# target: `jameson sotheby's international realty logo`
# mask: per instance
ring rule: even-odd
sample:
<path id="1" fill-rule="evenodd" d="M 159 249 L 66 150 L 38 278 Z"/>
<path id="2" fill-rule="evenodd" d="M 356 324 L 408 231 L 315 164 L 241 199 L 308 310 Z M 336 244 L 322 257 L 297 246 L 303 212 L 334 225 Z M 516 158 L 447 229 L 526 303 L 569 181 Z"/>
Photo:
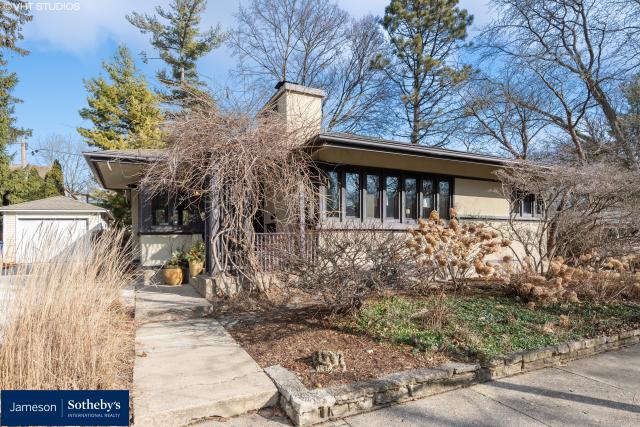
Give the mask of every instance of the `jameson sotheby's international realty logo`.
<path id="1" fill-rule="evenodd" d="M 94 426 L 127 426 L 129 422 L 129 392 L 124 390 L 3 390 L 0 396 L 0 425 L 7 426 L 39 425 L 44 426 L 75 426 L 79 425 Z"/>

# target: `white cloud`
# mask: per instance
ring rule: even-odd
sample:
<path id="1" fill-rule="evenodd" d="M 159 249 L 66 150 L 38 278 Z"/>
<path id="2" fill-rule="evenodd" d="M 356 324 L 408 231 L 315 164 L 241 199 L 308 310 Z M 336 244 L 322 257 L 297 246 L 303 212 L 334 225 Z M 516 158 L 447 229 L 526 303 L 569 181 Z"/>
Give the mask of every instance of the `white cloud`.
<path id="1" fill-rule="evenodd" d="M 80 55 L 96 49 L 102 43 L 111 38 L 115 39 L 134 35 L 134 32 L 127 28 L 128 24 L 124 18 L 125 14 L 130 12 L 128 7 L 131 3 L 124 0 L 98 1 L 85 1 L 70 2 L 78 7 L 74 10 L 39 10 L 32 6 L 33 21 L 25 26 L 25 37 L 36 49 L 47 50 L 55 50 Z M 53 1 L 48 5 L 54 5 Z"/>

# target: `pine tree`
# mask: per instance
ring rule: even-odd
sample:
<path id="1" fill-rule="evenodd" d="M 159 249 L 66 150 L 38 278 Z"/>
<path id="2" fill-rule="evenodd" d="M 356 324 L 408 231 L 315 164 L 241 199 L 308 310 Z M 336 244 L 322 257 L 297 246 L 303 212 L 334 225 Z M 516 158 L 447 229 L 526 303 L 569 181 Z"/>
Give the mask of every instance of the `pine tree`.
<path id="1" fill-rule="evenodd" d="M 457 8 L 458 0 L 392 0 L 385 10 L 383 25 L 390 37 L 393 54 L 392 58 L 380 58 L 379 65 L 384 67 L 389 77 L 399 89 L 402 97 L 402 117 L 410 129 L 410 138 L 412 143 L 419 143 L 438 132 L 437 120 L 443 115 L 444 105 L 453 87 L 467 78 L 470 70 L 465 67 L 458 69 L 449 64 L 456 49 L 467 36 L 467 28 L 472 22 L 472 17 L 463 9 Z"/>
<path id="2" fill-rule="evenodd" d="M 22 26 L 33 18 L 29 13 L 28 3 L 22 0 L 3 0 L 0 10 L 0 204 L 5 205 L 9 203 L 11 193 L 16 193 L 15 185 L 24 185 L 24 179 L 16 179 L 13 175 L 17 172 L 11 172 L 10 167 L 11 159 L 7 152 L 8 145 L 14 143 L 18 138 L 31 135 L 31 131 L 16 126 L 15 105 L 22 101 L 11 95 L 18 82 L 17 75 L 8 71 L 5 56 L 6 52 L 12 52 L 22 56 L 27 55 L 28 51 L 19 47 L 17 43 L 23 39 Z"/>
<path id="3" fill-rule="evenodd" d="M 43 189 L 43 197 L 49 197 L 61 195 L 65 195 L 64 178 L 62 167 L 58 161 L 54 160 L 50 169 L 46 174 L 44 178 Z"/>
<path id="4" fill-rule="evenodd" d="M 23 39 L 22 30 L 22 26 L 27 22 L 31 21 L 32 17 L 29 13 L 29 3 L 23 0 L 2 0 L 0 11 L 0 48 L 9 50 L 24 56 L 29 52 L 17 46 L 18 42 Z"/>
<path id="5" fill-rule="evenodd" d="M 200 104 L 203 98 L 208 102 L 212 102 L 206 92 L 206 87 L 199 77 L 196 64 L 198 60 L 222 44 L 225 38 L 219 26 L 209 28 L 203 31 L 199 28 L 201 17 L 206 8 L 207 0 L 172 0 L 168 10 L 158 6 L 156 10 L 158 16 L 144 15 L 135 12 L 127 16 L 128 21 L 143 33 L 151 35 L 151 44 L 158 52 L 160 57 L 167 65 L 169 69 L 158 71 L 157 79 L 170 89 L 170 93 L 164 97 L 168 102 L 174 103 L 184 109 L 191 108 Z"/>
<path id="6" fill-rule="evenodd" d="M 159 98 L 148 87 L 144 77 L 139 74 L 127 48 L 120 46 L 112 63 L 103 63 L 103 67 L 109 77 L 109 81 L 102 76 L 85 81 L 85 87 L 89 93 L 87 107 L 80 110 L 80 115 L 83 119 L 90 120 L 93 124 L 93 128 L 77 128 L 78 131 L 88 144 L 105 149 L 150 148 L 158 148 L 164 145 L 161 127 L 163 116 L 159 108 Z"/>

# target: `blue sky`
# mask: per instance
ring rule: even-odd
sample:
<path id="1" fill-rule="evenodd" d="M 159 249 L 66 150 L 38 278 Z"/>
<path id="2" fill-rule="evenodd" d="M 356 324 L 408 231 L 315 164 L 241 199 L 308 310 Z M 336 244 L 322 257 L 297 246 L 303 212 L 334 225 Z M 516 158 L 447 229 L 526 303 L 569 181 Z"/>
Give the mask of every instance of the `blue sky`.
<path id="1" fill-rule="evenodd" d="M 141 12 L 151 12 L 156 4 L 166 5 L 168 0 L 53 0 L 49 2 L 32 3 L 33 21 L 25 26 L 22 46 L 32 52 L 27 57 L 10 57 L 9 68 L 19 74 L 20 82 L 14 94 L 25 102 L 17 107 L 18 125 L 33 130 L 33 137 L 29 140 L 30 150 L 37 148 L 40 142 L 51 135 L 66 135 L 79 139 L 75 129 L 84 124 L 77 111 L 86 104 L 86 94 L 82 80 L 99 74 L 102 61 L 107 60 L 112 56 L 118 44 L 126 44 L 135 55 L 141 51 L 149 49 L 147 38 L 125 20 L 125 15 L 134 10 Z M 230 82 L 229 75 L 236 62 L 224 45 L 201 60 L 199 68 L 203 78 L 215 87 L 223 86 Z M 234 25 L 234 16 L 242 0 L 209 0 L 207 12 L 203 19 L 203 25 L 214 25 L 218 23 L 226 30 Z M 355 16 L 369 14 L 382 15 L 389 0 L 337 0 L 338 4 Z M 475 17 L 475 26 L 486 23 L 489 13 L 485 0 L 461 0 L 461 6 L 468 9 Z M 151 79 L 155 70 L 162 65 L 152 61 L 148 64 L 138 64 L 145 75 Z M 70 10 L 54 10 L 64 3 Z"/>

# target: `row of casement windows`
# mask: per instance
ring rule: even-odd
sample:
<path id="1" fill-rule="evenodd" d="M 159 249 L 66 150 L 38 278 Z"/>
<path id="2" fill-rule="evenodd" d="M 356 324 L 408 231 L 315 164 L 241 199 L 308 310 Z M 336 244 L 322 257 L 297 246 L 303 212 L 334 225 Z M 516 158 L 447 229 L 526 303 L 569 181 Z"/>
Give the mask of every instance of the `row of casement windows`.
<path id="1" fill-rule="evenodd" d="M 325 172 L 323 213 L 325 218 L 331 220 L 349 220 L 399 222 L 415 222 L 419 218 L 427 218 L 434 209 L 438 211 L 442 218 L 448 218 L 452 195 L 452 186 L 450 178 L 437 178 L 428 176 L 373 172 L 353 170 L 330 170 Z"/>

